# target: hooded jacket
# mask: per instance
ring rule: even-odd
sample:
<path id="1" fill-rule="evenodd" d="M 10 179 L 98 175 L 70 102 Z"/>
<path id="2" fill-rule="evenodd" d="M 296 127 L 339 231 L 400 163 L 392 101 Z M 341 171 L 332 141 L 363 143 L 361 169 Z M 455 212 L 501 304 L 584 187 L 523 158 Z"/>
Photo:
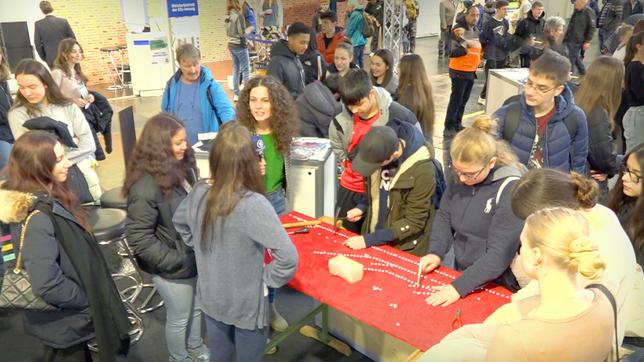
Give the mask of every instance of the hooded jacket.
<path id="1" fill-rule="evenodd" d="M 528 40 L 532 35 L 536 38 L 541 38 L 543 35 L 543 31 L 545 23 L 545 12 L 543 12 L 539 18 L 535 18 L 531 10 L 525 19 L 520 20 L 516 26 L 515 35 L 524 41 Z"/>
<path id="2" fill-rule="evenodd" d="M 305 75 L 302 63 L 299 57 L 289 49 L 287 40 L 281 39 L 272 45 L 270 53 L 271 55 L 267 73 L 279 80 L 286 88 L 295 100 L 303 91 L 305 86 Z"/>
<path id="3" fill-rule="evenodd" d="M 172 222 L 172 218 L 181 201 L 187 196 L 187 192 L 182 186 L 177 186 L 172 189 L 168 197 L 162 192 L 153 176 L 145 173 L 137 182 L 133 184 L 128 193 L 127 203 L 126 236 L 141 269 L 151 274 L 155 274 L 167 279 L 181 279 L 192 278 L 197 274 L 193 250 L 188 249 L 181 239 Z M 193 185 L 196 181 L 194 177 L 188 181 Z"/>
<path id="4" fill-rule="evenodd" d="M 89 301 L 78 275 L 67 254 L 57 241 L 51 219 L 43 213 L 37 213 L 30 219 L 25 237 L 22 253 L 24 267 L 30 277 L 34 294 L 40 296 L 48 303 L 59 307 L 60 311 L 50 312 L 24 311 L 24 327 L 26 332 L 46 345 L 56 348 L 65 348 L 82 343 L 94 337 L 94 328 L 90 318 Z M 19 243 L 22 226 L 29 214 L 35 210 L 36 203 L 44 198 L 31 194 L 8 190 L 0 189 L 0 222 L 10 225 L 15 254 L 19 252 Z M 61 204 L 54 201 L 53 212 L 67 219 L 76 220 Z"/>
<path id="5" fill-rule="evenodd" d="M 353 133 L 353 128 L 354 116 L 348 112 L 345 106 L 342 111 L 329 126 L 329 137 L 332 149 L 338 161 L 341 162 L 349 159 L 348 149 Z M 374 87 L 376 94 L 380 115 L 379 119 L 372 126 L 385 126 L 392 118 L 410 123 L 420 130 L 420 126 L 415 115 L 408 109 L 393 100 L 390 94 L 384 88 Z"/>
<path id="6" fill-rule="evenodd" d="M 300 136 L 307 137 L 316 137 L 329 138 L 329 126 L 333 118 L 337 115 L 342 112 L 342 103 L 336 100 L 330 90 L 322 82 L 316 81 L 304 87 L 304 91 L 296 100 L 296 104 L 300 120 Z"/>
<path id="7" fill-rule="evenodd" d="M 364 17 L 364 7 L 356 7 L 353 11 L 349 13 L 347 21 L 346 32 L 346 37 L 350 40 L 353 47 L 364 46 L 367 42 L 367 41 L 363 34 L 363 29 L 365 20 Z"/>
<path id="8" fill-rule="evenodd" d="M 318 33 L 316 37 L 317 47 L 319 51 L 324 57 L 326 64 L 333 64 L 334 60 L 334 56 L 335 50 L 339 44 L 343 42 L 347 39 L 344 30 L 340 27 L 336 27 L 336 31 L 331 41 L 328 46 L 326 44 L 324 40 L 326 35 L 323 33 Z"/>
<path id="9" fill-rule="evenodd" d="M 448 187 L 441 200 L 440 207 L 433 222 L 430 238 L 429 253 L 438 255 L 442 260 L 453 245 L 455 256 L 456 270 L 463 272 L 452 284 L 462 298 L 477 288 L 500 277 L 505 272 L 510 273 L 509 266 L 519 249 L 519 238 L 524 222 L 513 214 L 511 207 L 511 193 L 521 174 L 515 167 L 501 166 L 493 169 L 485 180 L 473 186 L 457 183 Z M 507 177 L 515 177 L 518 179 L 507 182 L 500 195 L 498 204 L 496 200 L 502 185 Z"/>
<path id="10" fill-rule="evenodd" d="M 426 142 L 421 132 L 410 123 L 393 119 L 386 124 L 395 130 L 399 139 L 403 140 L 405 144 L 402 156 L 398 160 L 398 169 L 391 180 L 386 199 L 387 205 L 381 204 L 381 186 L 382 178 L 380 174 L 383 169 L 379 169 L 371 176 L 365 179 L 367 205 L 356 206 L 367 211 L 365 219 L 362 225 L 362 230 L 367 246 L 374 246 L 388 243 L 397 248 L 419 256 L 424 255 L 427 249 L 431 225 L 431 221 L 434 211 L 431 202 L 431 198 L 434 193 L 436 184 L 432 159 L 434 157 L 432 144 Z"/>
<path id="11" fill-rule="evenodd" d="M 305 78 L 305 86 L 317 80 L 323 79 L 326 75 L 327 65 L 319 51 L 310 47 L 300 58 L 303 67 Z"/>
<path id="12" fill-rule="evenodd" d="M 545 133 L 544 152 L 544 167 L 560 169 L 565 172 L 575 171 L 584 175 L 588 150 L 588 126 L 584 112 L 575 104 L 571 90 L 566 86 L 562 94 L 555 98 L 555 113 L 548 123 Z M 520 113 L 518 126 L 512 139 L 507 140 L 522 163 L 527 165 L 536 133 L 537 124 L 533 108 L 526 104 L 524 95 L 520 95 Z M 503 136 L 507 110 L 515 102 L 511 102 L 495 112 L 493 118 L 498 119 L 498 134 Z M 577 120 L 576 134 L 570 135 L 563 119 L 569 116 L 573 117 Z"/>
<path id="13" fill-rule="evenodd" d="M 213 79 L 211 71 L 206 67 L 202 65 L 200 68 L 199 89 L 199 99 L 202 118 L 200 133 L 215 132 L 219 131 L 219 123 L 225 123 L 235 119 L 235 111 L 232 104 L 226 95 L 222 86 Z M 178 70 L 168 81 L 163 95 L 161 109 L 165 112 L 174 114 L 177 109 L 176 101 L 177 85 L 181 80 L 181 70 Z"/>

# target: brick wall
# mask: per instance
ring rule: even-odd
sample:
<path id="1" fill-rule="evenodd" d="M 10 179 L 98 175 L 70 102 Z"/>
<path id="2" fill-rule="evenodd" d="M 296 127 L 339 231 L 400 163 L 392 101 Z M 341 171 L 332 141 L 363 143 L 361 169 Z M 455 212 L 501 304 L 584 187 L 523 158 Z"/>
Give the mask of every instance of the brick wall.
<path id="1" fill-rule="evenodd" d="M 68 19 L 85 53 L 85 59 L 82 64 L 83 70 L 89 79 L 89 84 L 109 83 L 110 79 L 105 75 L 105 66 L 101 58 L 99 48 L 104 47 L 125 44 L 126 28 L 121 19 L 120 0 L 94 0 L 90 3 L 86 0 L 51 0 L 56 15 Z M 224 24 L 225 10 L 225 0 L 199 0 L 199 8 L 200 46 L 202 54 L 202 61 L 206 63 L 230 60 L 230 56 L 227 49 Z M 313 15 L 318 7 L 319 0 L 283 0 L 285 25 L 299 20 L 310 26 Z M 166 14 L 161 0 L 148 0 L 148 13 L 150 17 L 158 17 Z M 344 3 L 338 3 L 339 24 L 344 22 Z M 252 5 L 259 1 L 251 1 Z"/>
<path id="2" fill-rule="evenodd" d="M 101 59 L 99 49 L 103 47 L 125 44 L 126 29 L 121 19 L 119 0 L 94 0 L 90 2 L 83 0 L 51 0 L 55 15 L 67 19 L 75 33 L 77 38 L 85 53 L 85 59 L 82 64 L 83 72 L 88 76 L 90 84 L 103 83 L 109 83 L 110 79 L 104 74 L 105 66 Z"/>

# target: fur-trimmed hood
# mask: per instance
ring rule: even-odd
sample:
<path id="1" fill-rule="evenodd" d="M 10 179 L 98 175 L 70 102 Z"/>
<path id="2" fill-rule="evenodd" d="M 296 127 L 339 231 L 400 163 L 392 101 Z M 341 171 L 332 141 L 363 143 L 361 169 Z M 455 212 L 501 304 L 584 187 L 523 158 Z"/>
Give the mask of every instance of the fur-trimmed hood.
<path id="1" fill-rule="evenodd" d="M 27 215 L 37 199 L 35 195 L 28 193 L 10 190 L 7 190 L 0 188 L 0 213 L 0 222 L 7 224 L 19 223 L 26 219 Z"/>

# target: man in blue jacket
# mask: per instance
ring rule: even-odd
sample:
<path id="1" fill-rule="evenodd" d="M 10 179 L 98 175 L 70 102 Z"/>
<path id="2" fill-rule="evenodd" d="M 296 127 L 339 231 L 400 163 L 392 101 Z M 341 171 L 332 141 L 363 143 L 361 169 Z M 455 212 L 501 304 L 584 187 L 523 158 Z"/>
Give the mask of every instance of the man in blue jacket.
<path id="1" fill-rule="evenodd" d="M 571 91 L 567 86 L 571 65 L 568 59 L 553 51 L 548 50 L 532 64 L 523 94 L 516 100 L 510 101 L 492 115 L 498 120 L 498 135 L 508 141 L 521 162 L 529 168 L 555 168 L 567 172 L 574 171 L 584 174 L 588 149 L 588 127 L 584 112 L 576 105 Z"/>
<path id="2" fill-rule="evenodd" d="M 200 64 L 200 52 L 193 44 L 185 44 L 176 49 L 176 59 L 179 64 L 180 68 L 168 81 L 162 99 L 162 111 L 172 114 L 182 121 L 186 130 L 188 142 L 194 145 L 198 140 L 198 133 L 217 132 L 222 124 L 235 119 L 235 109 L 225 93 L 223 87 L 214 80 L 209 69 Z"/>

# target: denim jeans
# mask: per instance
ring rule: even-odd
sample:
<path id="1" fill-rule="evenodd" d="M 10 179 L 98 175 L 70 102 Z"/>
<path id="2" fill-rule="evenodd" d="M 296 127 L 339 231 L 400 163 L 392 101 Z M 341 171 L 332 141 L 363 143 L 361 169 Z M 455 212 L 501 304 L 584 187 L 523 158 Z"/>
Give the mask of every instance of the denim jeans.
<path id="1" fill-rule="evenodd" d="M 163 298 L 166 310 L 166 320 L 165 333 L 170 362 L 181 361 L 188 361 L 198 357 L 207 357 L 209 353 L 207 348 L 204 344 L 201 336 L 202 316 L 202 311 L 196 303 L 195 294 L 196 278 L 171 280 L 163 278 L 157 275 L 153 275 L 152 280 L 162 298 Z"/>
<path id="2" fill-rule="evenodd" d="M 583 44 L 578 44 L 568 43 L 567 45 L 569 53 L 569 58 L 572 65 L 572 72 L 575 73 L 575 69 L 577 69 L 577 74 L 581 75 L 585 75 L 585 67 L 583 63 L 582 56 Z"/>
<path id="3" fill-rule="evenodd" d="M 0 140 L 0 170 L 2 170 L 7 163 L 12 148 L 12 144 L 9 143 L 5 141 Z"/>
<path id="4" fill-rule="evenodd" d="M 250 68 L 249 53 L 247 48 L 243 47 L 229 47 L 229 51 L 230 51 L 233 62 L 233 91 L 234 95 L 239 95 L 240 91 L 240 73 L 243 82 L 248 81 L 250 74 Z"/>
<path id="5" fill-rule="evenodd" d="M 282 215 L 287 211 L 285 194 L 285 190 L 282 188 L 274 191 L 266 194 L 266 197 L 273 207 L 275 211 L 278 215 Z"/>
<path id="6" fill-rule="evenodd" d="M 358 67 L 363 68 L 364 66 L 363 57 L 364 59 L 364 49 L 365 45 L 361 45 L 359 46 L 355 46 L 353 47 L 354 57 L 354 62 Z"/>
<path id="7" fill-rule="evenodd" d="M 262 360 L 268 336 L 269 328 L 249 330 L 238 328 L 233 325 L 229 325 L 218 321 L 205 314 L 205 316 L 208 339 L 208 343 L 212 350 L 210 362 L 230 362 L 232 355 L 235 351 L 236 361 L 241 362 L 258 362 Z"/>
<path id="8" fill-rule="evenodd" d="M 453 77 L 451 77 L 451 92 L 446 115 L 444 126 L 446 130 L 458 131 L 462 126 L 462 119 L 465 107 L 469 99 L 474 83 L 474 79 L 468 79 Z"/>

